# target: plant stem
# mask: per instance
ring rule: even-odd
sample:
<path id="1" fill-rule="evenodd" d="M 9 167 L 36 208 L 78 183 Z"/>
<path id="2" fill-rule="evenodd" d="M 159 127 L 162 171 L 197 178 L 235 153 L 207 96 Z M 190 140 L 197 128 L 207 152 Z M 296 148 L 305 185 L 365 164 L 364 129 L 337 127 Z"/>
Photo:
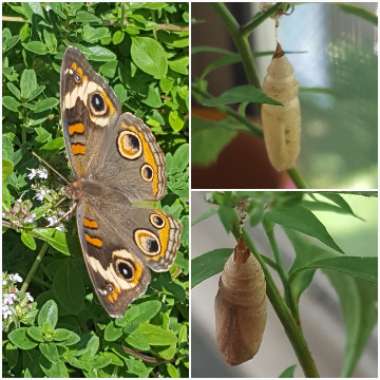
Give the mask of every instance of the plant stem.
<path id="1" fill-rule="evenodd" d="M 38 268 L 43 258 L 46 253 L 49 246 L 46 242 L 44 242 L 41 247 L 41 248 L 32 265 L 24 281 L 20 291 L 24 293 L 26 292 L 34 275 Z"/>
<path id="2" fill-rule="evenodd" d="M 306 377 L 313 378 L 320 377 L 313 358 L 303 334 L 302 329 L 297 323 L 285 302 L 283 300 L 279 291 L 278 290 L 270 273 L 265 266 L 260 254 L 257 251 L 246 230 L 243 230 L 243 234 L 242 236 L 250 250 L 254 255 L 261 265 L 265 275 L 266 283 L 266 289 L 267 295 L 275 311 L 281 322 L 293 348 Z M 234 227 L 233 233 L 237 241 L 240 238 L 239 229 Z"/>
<path id="3" fill-rule="evenodd" d="M 212 4 L 216 10 L 223 19 L 234 43 L 241 56 L 244 69 L 248 82 L 258 88 L 260 88 L 259 80 L 257 76 L 256 71 L 254 64 L 254 57 L 251 50 L 248 40 L 248 38 L 241 35 L 240 30 L 240 26 L 225 4 L 223 3 L 212 3 Z"/>
<path id="4" fill-rule="evenodd" d="M 284 290 L 285 300 L 293 315 L 299 325 L 300 323 L 299 315 L 297 306 L 292 294 L 289 284 L 288 276 L 284 269 L 284 268 L 276 239 L 274 233 L 274 225 L 264 219 L 263 226 L 271 246 L 272 251 L 277 265 L 279 275 L 283 284 Z"/>
<path id="5" fill-rule="evenodd" d="M 264 12 L 260 12 L 253 17 L 253 19 L 248 22 L 240 28 L 240 32 L 243 37 L 246 37 L 256 28 L 263 22 L 268 18 L 276 13 L 283 5 L 283 3 L 277 3 L 266 11 Z"/>
<path id="6" fill-rule="evenodd" d="M 292 168 L 287 170 L 288 175 L 290 176 L 293 182 L 297 187 L 299 189 L 307 189 L 308 187 L 308 186 L 301 176 L 297 169 L 296 168 Z"/>

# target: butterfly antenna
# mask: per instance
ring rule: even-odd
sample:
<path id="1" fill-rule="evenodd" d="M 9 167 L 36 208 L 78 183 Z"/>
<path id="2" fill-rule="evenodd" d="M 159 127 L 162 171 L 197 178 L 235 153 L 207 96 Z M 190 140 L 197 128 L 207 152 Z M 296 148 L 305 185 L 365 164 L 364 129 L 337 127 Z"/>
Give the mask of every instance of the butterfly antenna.
<path id="1" fill-rule="evenodd" d="M 54 168 L 46 161 L 36 153 L 33 151 L 32 150 L 32 155 L 34 156 L 44 165 L 50 170 L 54 173 L 62 180 L 67 184 L 70 185 L 70 182 L 60 173 Z"/>

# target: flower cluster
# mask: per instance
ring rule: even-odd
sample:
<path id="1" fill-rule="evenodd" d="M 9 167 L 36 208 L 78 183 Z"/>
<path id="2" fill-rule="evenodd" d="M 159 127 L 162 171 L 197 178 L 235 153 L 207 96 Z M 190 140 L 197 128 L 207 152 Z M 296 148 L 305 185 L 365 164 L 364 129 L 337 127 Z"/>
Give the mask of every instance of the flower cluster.
<path id="1" fill-rule="evenodd" d="M 2 309 L 3 331 L 8 332 L 12 326 L 18 327 L 22 324 L 27 325 L 32 325 L 37 313 L 37 305 L 33 298 L 29 292 L 23 292 L 18 288 L 18 284 L 22 283 L 23 280 L 19 274 L 9 274 L 5 272 L 2 279 Z"/>

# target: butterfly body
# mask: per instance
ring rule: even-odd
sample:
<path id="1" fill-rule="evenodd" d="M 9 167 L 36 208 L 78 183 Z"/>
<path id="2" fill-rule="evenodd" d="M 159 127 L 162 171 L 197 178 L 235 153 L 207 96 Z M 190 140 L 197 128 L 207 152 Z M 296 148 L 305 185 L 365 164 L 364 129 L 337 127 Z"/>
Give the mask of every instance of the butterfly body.
<path id="1" fill-rule="evenodd" d="M 77 227 L 86 266 L 99 300 L 109 315 L 116 317 L 121 316 L 132 301 L 144 293 L 150 281 L 150 269 L 159 272 L 168 270 L 173 263 L 180 244 L 181 226 L 179 222 L 160 209 L 135 207 L 137 201 L 153 201 L 162 199 L 166 192 L 166 180 L 164 155 L 149 128 L 138 118 L 129 113 L 121 114 L 121 106 L 112 90 L 93 69 L 78 49 L 68 48 L 64 55 L 61 72 L 61 110 L 66 149 L 76 178 L 67 191 L 77 203 Z"/>

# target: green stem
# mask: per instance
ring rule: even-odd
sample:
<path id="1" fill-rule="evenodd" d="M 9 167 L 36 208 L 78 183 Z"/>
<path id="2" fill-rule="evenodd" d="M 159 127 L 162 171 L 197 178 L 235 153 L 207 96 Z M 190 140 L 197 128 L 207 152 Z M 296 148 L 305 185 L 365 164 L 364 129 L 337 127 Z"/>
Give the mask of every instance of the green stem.
<path id="1" fill-rule="evenodd" d="M 287 170 L 288 175 L 290 176 L 293 182 L 297 187 L 299 189 L 307 189 L 308 187 L 308 186 L 301 176 L 297 169 L 296 168 L 292 168 Z"/>
<path id="2" fill-rule="evenodd" d="M 278 272 L 282 282 L 284 289 L 285 300 L 292 313 L 298 324 L 300 324 L 298 309 L 290 288 L 287 273 L 285 272 L 278 246 L 274 233 L 274 225 L 264 219 L 263 226 L 271 246 L 272 251 L 278 268 Z"/>
<path id="3" fill-rule="evenodd" d="M 34 275 L 38 268 L 43 258 L 46 253 L 49 246 L 45 241 L 42 245 L 40 250 L 34 261 L 32 266 L 29 271 L 24 281 L 20 291 L 24 293 L 26 292 Z"/>
<path id="4" fill-rule="evenodd" d="M 225 4 L 223 3 L 212 3 L 212 4 L 221 17 L 222 17 L 234 43 L 241 56 L 244 69 L 248 82 L 260 89 L 260 83 L 256 73 L 256 70 L 254 64 L 254 57 L 251 50 L 247 37 L 242 36 L 240 32 L 240 26 Z"/>
<path id="5" fill-rule="evenodd" d="M 275 14 L 283 5 L 283 3 L 277 3 L 266 11 L 264 12 L 259 12 L 259 13 L 255 15 L 255 17 L 240 28 L 240 32 L 243 37 L 246 37 L 256 28 L 268 18 Z"/>
<path id="6" fill-rule="evenodd" d="M 276 286 L 270 273 L 265 266 L 260 254 L 257 251 L 247 232 L 244 230 L 242 236 L 251 252 L 252 252 L 261 265 L 265 275 L 266 281 L 266 289 L 267 295 L 275 311 L 281 322 L 288 337 L 306 377 L 313 378 L 320 377 L 313 358 L 303 334 L 301 326 L 297 322 L 286 304 L 283 300 L 279 291 Z M 240 237 L 238 227 L 233 230 L 234 237 L 238 240 Z"/>

